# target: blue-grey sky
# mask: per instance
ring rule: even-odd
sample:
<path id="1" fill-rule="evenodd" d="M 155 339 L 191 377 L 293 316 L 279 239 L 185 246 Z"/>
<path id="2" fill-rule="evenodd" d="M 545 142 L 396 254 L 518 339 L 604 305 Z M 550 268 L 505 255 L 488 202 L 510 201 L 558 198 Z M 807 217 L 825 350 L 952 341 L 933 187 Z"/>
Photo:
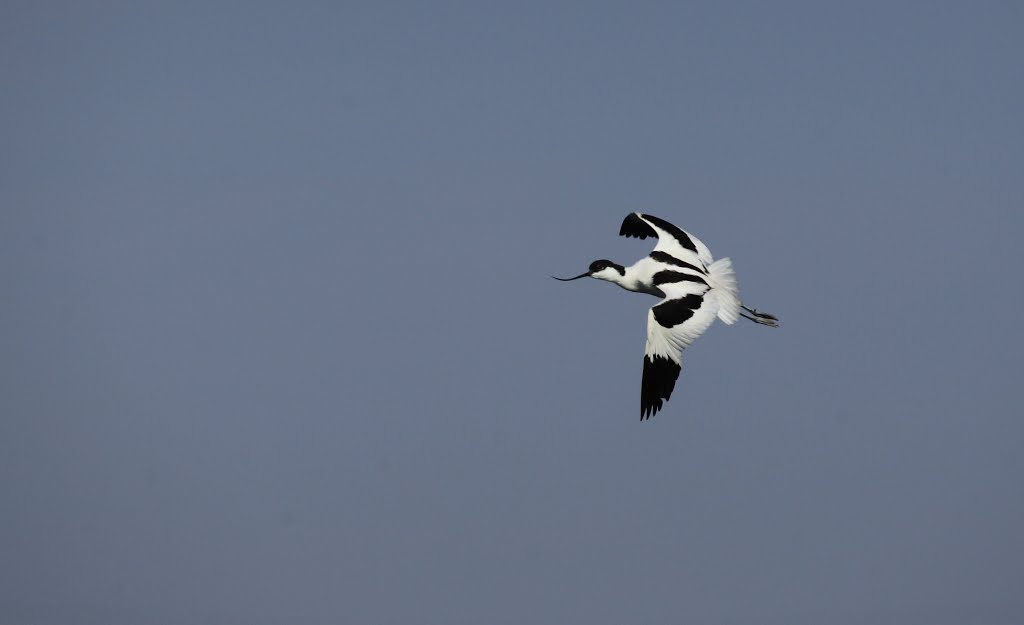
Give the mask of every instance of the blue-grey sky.
<path id="1" fill-rule="evenodd" d="M 0 21 L 0 624 L 164 624 L 713 625 L 1016 624 L 1024 622 L 1024 530 L 1020 251 L 1024 227 L 1024 10 L 1016 2 L 303 3 L 189 2 L 4 2 Z M 634 209 L 659 215 L 700 236 L 718 256 L 733 257 L 746 303 L 781 316 L 782 329 L 716 325 L 690 349 L 673 400 L 651 422 L 639 422 L 639 385 L 648 298 L 593 281 L 556 283 L 548 275 L 575 275 L 596 257 L 631 263 L 651 245 L 616 237 L 621 218 Z"/>

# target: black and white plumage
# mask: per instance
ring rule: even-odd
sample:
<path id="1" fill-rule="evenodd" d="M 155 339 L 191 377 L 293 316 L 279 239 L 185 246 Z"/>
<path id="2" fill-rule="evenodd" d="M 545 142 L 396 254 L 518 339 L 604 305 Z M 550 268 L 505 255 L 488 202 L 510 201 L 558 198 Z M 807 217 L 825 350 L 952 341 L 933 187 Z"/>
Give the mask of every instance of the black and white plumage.
<path id="1" fill-rule="evenodd" d="M 572 278 L 555 278 L 564 281 L 588 277 L 612 282 L 627 290 L 654 295 L 662 300 L 648 312 L 647 331 L 641 393 L 641 421 L 656 414 L 671 396 L 682 366 L 682 351 L 706 331 L 716 318 L 731 326 L 740 316 L 762 325 L 778 327 L 777 317 L 744 306 L 739 298 L 737 279 L 729 258 L 715 260 L 706 245 L 689 233 L 660 218 L 640 213 L 633 213 L 624 218 L 619 235 L 643 239 L 654 237 L 658 242 L 650 254 L 627 268 L 607 260 L 594 260 L 587 272 Z"/>

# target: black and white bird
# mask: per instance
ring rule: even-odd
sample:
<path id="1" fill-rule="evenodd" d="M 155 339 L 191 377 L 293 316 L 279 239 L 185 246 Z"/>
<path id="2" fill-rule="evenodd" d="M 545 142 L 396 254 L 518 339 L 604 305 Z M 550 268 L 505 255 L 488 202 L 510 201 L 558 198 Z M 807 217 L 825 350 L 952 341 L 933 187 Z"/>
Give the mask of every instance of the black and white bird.
<path id="1" fill-rule="evenodd" d="M 614 283 L 627 290 L 656 296 L 662 300 L 648 312 L 647 332 L 641 390 L 641 421 L 656 414 L 671 396 L 682 366 L 682 351 L 707 330 L 716 317 L 731 326 L 740 316 L 762 325 L 778 328 L 778 318 L 743 305 L 739 298 L 737 280 L 730 258 L 714 260 L 707 246 L 691 234 L 658 217 L 633 212 L 625 218 L 620 229 L 620 236 L 657 239 L 657 244 L 650 254 L 628 267 L 604 259 L 594 261 L 587 272 L 572 278 L 554 278 L 563 282 L 589 277 Z"/>

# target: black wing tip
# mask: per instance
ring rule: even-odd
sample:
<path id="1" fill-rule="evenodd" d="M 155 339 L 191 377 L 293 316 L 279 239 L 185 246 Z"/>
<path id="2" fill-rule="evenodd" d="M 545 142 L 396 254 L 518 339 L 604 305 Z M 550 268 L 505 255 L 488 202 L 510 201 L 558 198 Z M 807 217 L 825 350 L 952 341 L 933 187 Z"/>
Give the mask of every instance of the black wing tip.
<path id="1" fill-rule="evenodd" d="M 650 236 L 657 238 L 657 234 L 651 226 L 642 219 L 637 213 L 633 212 L 626 216 L 621 225 L 619 235 L 627 237 L 635 237 L 643 240 Z"/>
<path id="2" fill-rule="evenodd" d="M 653 416 L 657 414 L 661 409 L 663 405 L 663 401 L 659 400 L 656 403 L 645 406 L 642 405 L 640 421 L 649 420 Z"/>
<path id="3" fill-rule="evenodd" d="M 642 383 L 641 398 L 641 420 L 648 419 L 658 413 L 663 407 L 664 403 L 670 399 L 677 379 L 681 370 L 681 365 L 670 358 L 658 355 L 653 356 L 645 355 Z"/>

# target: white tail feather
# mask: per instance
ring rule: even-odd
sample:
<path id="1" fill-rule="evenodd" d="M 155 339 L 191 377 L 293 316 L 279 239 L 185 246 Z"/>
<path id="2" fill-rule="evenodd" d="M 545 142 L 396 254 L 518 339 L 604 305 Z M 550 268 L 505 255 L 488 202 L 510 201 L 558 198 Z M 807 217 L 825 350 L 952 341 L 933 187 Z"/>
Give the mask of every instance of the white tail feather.
<path id="1" fill-rule="evenodd" d="M 739 319 L 741 303 L 738 294 L 738 282 L 730 258 L 722 258 L 708 265 L 712 289 L 710 295 L 714 296 L 719 304 L 718 313 L 719 319 L 726 324 L 730 325 Z"/>

